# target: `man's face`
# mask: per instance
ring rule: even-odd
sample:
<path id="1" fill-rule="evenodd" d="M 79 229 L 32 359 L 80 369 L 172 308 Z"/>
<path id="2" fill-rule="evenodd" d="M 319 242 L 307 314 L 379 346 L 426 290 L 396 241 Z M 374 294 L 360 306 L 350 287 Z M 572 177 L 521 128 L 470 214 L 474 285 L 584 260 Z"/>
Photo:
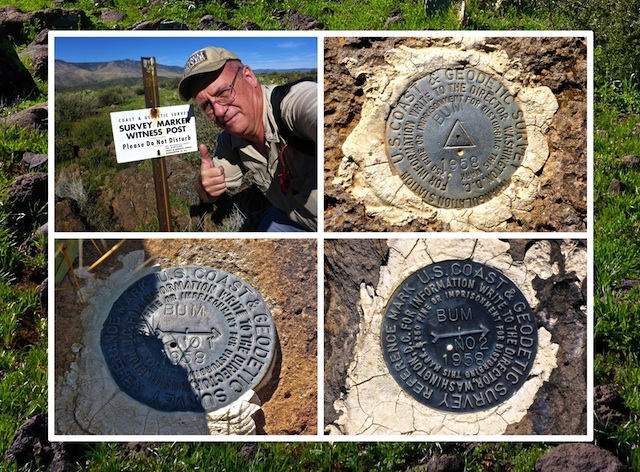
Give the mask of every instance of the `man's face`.
<path id="1" fill-rule="evenodd" d="M 233 135 L 250 139 L 254 138 L 258 126 L 262 121 L 261 94 L 258 82 L 250 68 L 233 61 L 228 61 L 219 76 L 212 80 L 215 74 L 203 74 L 194 78 L 191 84 L 191 94 L 198 106 L 221 128 Z"/>

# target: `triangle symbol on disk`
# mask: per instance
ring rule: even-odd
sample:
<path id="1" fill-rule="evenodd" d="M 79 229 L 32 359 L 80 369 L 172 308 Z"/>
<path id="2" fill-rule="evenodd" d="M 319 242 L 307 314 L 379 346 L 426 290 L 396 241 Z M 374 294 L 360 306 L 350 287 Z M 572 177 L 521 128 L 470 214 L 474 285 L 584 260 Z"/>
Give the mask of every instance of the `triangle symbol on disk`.
<path id="1" fill-rule="evenodd" d="M 471 137 L 460 120 L 456 120 L 452 129 L 449 135 L 445 144 L 444 148 L 464 148 L 475 147 L 476 145 Z"/>

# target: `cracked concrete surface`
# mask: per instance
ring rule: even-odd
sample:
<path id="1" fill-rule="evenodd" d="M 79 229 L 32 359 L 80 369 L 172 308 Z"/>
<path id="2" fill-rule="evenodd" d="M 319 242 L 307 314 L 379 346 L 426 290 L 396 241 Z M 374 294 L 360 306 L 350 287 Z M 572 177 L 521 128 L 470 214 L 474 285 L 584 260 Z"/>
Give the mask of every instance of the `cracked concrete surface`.
<path id="1" fill-rule="evenodd" d="M 448 225 L 451 231 L 506 231 L 508 219 L 524 217 L 531 210 L 539 188 L 539 173 L 550 155 L 546 134 L 559 104 L 549 87 L 536 85 L 533 75 L 523 72 L 517 60 L 510 59 L 502 49 L 486 47 L 484 38 L 451 38 L 446 46 L 425 48 L 402 46 L 389 50 L 384 56 L 384 62 L 379 64 L 360 64 L 348 58 L 342 63 L 354 77 L 367 77 L 365 96 L 360 121 L 345 141 L 342 148 L 344 156 L 332 184 L 341 187 L 364 205 L 369 216 L 383 218 L 388 224 L 401 226 L 410 222 L 417 217 L 441 222 Z M 526 125 L 528 146 L 523 160 L 506 186 L 487 202 L 472 208 L 458 209 L 437 208 L 429 205 L 407 187 L 391 168 L 385 151 L 386 119 L 390 110 L 411 83 L 439 68 L 469 65 L 497 77 L 516 99 L 524 115 Z"/>
<path id="2" fill-rule="evenodd" d="M 388 262 L 380 268 L 379 282 L 376 287 L 362 283 L 360 289 L 360 325 L 352 361 L 348 367 L 344 393 L 332 405 L 341 415 L 325 429 L 330 434 L 361 435 L 504 435 L 508 428 L 516 426 L 526 416 L 543 384 L 549 381 L 559 362 L 557 358 L 561 339 L 552 339 L 554 320 L 538 321 L 538 349 L 533 366 L 528 378 L 521 388 L 508 400 L 488 410 L 461 414 L 437 411 L 420 404 L 405 393 L 388 372 L 382 353 L 380 334 L 386 304 L 396 288 L 408 276 L 423 266 L 449 259 L 470 259 L 498 269 L 518 286 L 534 311 L 541 304 L 533 284 L 554 279 L 562 269 L 565 273 L 575 272 L 575 284 L 578 290 L 585 281 L 587 269 L 587 252 L 584 246 L 572 240 L 559 242 L 564 263 L 561 268 L 551 255 L 552 244 L 545 240 L 528 243 L 526 251 L 521 258 L 511 257 L 509 242 L 491 239 L 422 239 L 388 240 Z M 516 434 L 534 434 L 529 431 L 520 431 Z M 577 392 L 577 398 L 584 396 L 584 392 Z M 582 306 L 585 318 L 587 308 Z M 547 418 L 550 423 L 556 420 Z"/>

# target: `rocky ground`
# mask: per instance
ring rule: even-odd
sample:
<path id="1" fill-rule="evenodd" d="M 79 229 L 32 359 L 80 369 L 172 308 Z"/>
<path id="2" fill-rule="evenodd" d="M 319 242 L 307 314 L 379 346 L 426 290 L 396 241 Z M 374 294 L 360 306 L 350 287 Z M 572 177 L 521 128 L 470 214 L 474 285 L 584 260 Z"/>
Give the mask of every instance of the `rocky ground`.
<path id="1" fill-rule="evenodd" d="M 513 265 L 521 267 L 531 266 L 531 257 L 550 269 L 532 279 L 532 293 L 528 296 L 536 301 L 534 312 L 538 326 L 543 327 L 551 333 L 551 341 L 560 347 L 556 355 L 557 366 L 552 372 L 551 377 L 539 390 L 524 419 L 510 425 L 504 434 L 523 435 L 547 434 L 570 435 L 586 434 L 586 394 L 587 390 L 586 321 L 585 313 L 586 299 L 586 263 L 577 271 L 574 263 L 558 241 L 545 242 L 541 245 L 535 241 L 510 240 L 509 257 Z M 377 291 L 381 269 L 387 266 L 391 244 L 385 240 L 328 241 L 325 250 L 325 312 L 325 425 L 333 425 L 341 416 L 334 403 L 348 394 L 347 368 L 358 355 L 354 351 L 359 333 L 360 328 L 370 323 L 363 313 L 361 302 L 361 283 Z M 585 255 L 584 241 L 573 241 L 568 245 Z"/>
<path id="2" fill-rule="evenodd" d="M 507 221 L 507 231 L 585 231 L 587 212 L 586 113 L 586 46 L 583 40 L 572 38 L 505 38 L 489 40 L 484 47 L 486 51 L 502 48 L 536 84 L 549 87 L 557 99 L 559 106 L 547 135 L 550 151 L 549 159 L 538 175 L 540 183 L 538 193 L 531 210 L 524 216 L 514 216 Z M 342 147 L 347 137 L 358 123 L 369 85 L 367 74 L 355 75 L 349 71 L 366 64 L 371 70 L 385 63 L 385 51 L 401 46 L 414 47 L 438 46 L 444 44 L 442 40 L 418 38 L 338 38 L 325 38 L 325 228 L 332 231 L 447 231 L 448 225 L 437 219 L 406 218 L 410 222 L 400 226 L 385 223 L 381 217 L 372 217 L 363 204 L 334 181 L 345 158 Z"/>
<path id="3" fill-rule="evenodd" d="M 181 265 L 199 265 L 217 268 L 236 275 L 254 287 L 266 301 L 274 318 L 280 343 L 281 357 L 271 381 L 257 393 L 263 402 L 264 422 L 259 429 L 265 435 L 301 435 L 316 434 L 317 430 L 317 292 L 316 245 L 315 240 L 204 240 L 182 239 L 136 240 L 130 239 L 92 272 L 94 278 L 105 279 L 115 270 L 121 267 L 119 257 L 133 250 L 142 249 L 147 257 L 165 268 Z M 55 368 L 56 380 L 60 378 L 76 358 L 83 329 L 77 321 L 86 304 L 78 299 L 79 295 L 68 277 L 64 284 L 65 290 L 56 292 L 56 311 L 55 324 L 56 352 Z M 87 265 L 98 259 L 99 255 L 89 240 L 84 242 L 83 259 Z M 110 247 L 118 241 L 109 241 Z M 84 283 L 80 278 L 81 290 Z"/>

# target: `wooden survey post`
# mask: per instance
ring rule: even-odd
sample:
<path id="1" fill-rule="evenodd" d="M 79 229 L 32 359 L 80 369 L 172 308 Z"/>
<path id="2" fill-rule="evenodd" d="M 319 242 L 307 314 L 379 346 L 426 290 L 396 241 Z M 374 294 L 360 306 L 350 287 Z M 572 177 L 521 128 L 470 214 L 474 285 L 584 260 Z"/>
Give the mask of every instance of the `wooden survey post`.
<path id="1" fill-rule="evenodd" d="M 165 157 L 157 157 L 152 159 L 152 164 L 158 216 L 160 231 L 171 232 L 171 217 L 169 201 L 169 195 L 166 166 Z M 149 108 L 152 115 L 157 112 L 159 105 L 159 95 L 157 78 L 155 57 L 145 58 L 144 56 L 141 60 L 145 98 L 145 106 Z"/>

